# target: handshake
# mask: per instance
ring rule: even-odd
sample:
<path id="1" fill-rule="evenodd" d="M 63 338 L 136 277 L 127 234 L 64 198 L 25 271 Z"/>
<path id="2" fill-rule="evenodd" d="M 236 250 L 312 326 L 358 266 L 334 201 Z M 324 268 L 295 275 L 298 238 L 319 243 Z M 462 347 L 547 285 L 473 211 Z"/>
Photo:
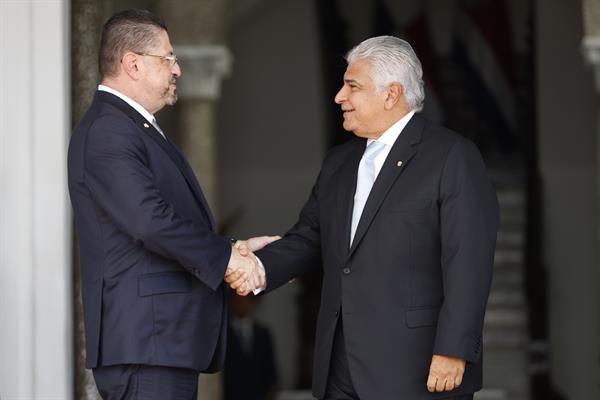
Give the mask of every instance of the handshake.
<path id="1" fill-rule="evenodd" d="M 264 290 L 266 286 L 265 270 L 260 261 L 253 253 L 259 250 L 268 244 L 279 239 L 279 236 L 262 236 L 248 239 L 244 241 L 237 241 L 232 247 L 231 255 L 227 269 L 225 273 L 224 281 L 240 296 L 245 296 L 254 291 L 259 290 Z"/>

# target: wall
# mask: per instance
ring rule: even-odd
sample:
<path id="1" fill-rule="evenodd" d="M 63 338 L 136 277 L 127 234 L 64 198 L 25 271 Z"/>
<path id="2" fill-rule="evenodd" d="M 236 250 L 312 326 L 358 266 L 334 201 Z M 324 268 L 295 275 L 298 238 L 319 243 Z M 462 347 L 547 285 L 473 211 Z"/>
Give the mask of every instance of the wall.
<path id="1" fill-rule="evenodd" d="M 67 400 L 72 398 L 71 297 L 71 239 L 69 209 L 66 185 L 66 148 L 69 129 L 68 37 L 68 1 L 1 0 L 0 6 L 0 141 L 0 396 L 3 400 L 18 399 L 54 399 Z"/>
<path id="2" fill-rule="evenodd" d="M 323 158 L 325 142 L 323 103 L 333 99 L 325 99 L 322 90 L 316 19 L 313 2 L 288 0 L 267 0 L 263 1 L 240 1 L 234 8 L 228 45 L 234 56 L 232 75 L 224 84 L 218 120 L 219 176 L 219 197 L 220 221 L 229 227 L 229 232 L 239 238 L 262 234 L 282 234 L 295 222 L 301 207 L 307 198 Z M 289 388 L 295 384 L 298 336 L 296 303 L 299 290 L 298 285 L 289 285 L 265 297 L 259 307 L 258 317 L 270 326 L 274 334 L 282 387 Z"/>
<path id="3" fill-rule="evenodd" d="M 539 163 L 542 178 L 544 202 L 544 259 L 548 272 L 549 321 L 551 374 L 555 384 L 570 400 L 600 398 L 598 383 L 598 330 L 599 324 L 598 293 L 599 269 L 597 243 L 598 222 L 596 121 L 598 107 L 591 68 L 584 65 L 580 44 L 582 37 L 581 1 L 550 0 L 536 3 L 537 80 Z"/>

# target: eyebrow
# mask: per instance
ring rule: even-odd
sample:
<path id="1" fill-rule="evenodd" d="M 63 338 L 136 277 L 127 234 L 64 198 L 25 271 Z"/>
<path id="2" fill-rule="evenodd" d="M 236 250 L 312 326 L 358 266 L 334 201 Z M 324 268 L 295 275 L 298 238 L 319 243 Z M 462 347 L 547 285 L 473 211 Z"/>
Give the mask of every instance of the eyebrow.
<path id="1" fill-rule="evenodd" d="M 353 79 L 344 79 L 344 82 L 347 84 L 354 84 L 358 86 L 362 86 L 359 82 Z"/>

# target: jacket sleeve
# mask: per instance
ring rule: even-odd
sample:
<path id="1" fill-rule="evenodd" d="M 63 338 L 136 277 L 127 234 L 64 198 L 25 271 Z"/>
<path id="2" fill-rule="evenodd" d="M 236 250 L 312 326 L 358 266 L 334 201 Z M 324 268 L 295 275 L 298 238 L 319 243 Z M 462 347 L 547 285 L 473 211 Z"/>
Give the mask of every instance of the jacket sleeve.
<path id="1" fill-rule="evenodd" d="M 142 140 L 131 132 L 134 128 L 128 120 L 111 116 L 103 116 L 92 125 L 87 137 L 84 171 L 84 181 L 97 205 L 118 228 L 137 242 L 142 243 L 145 248 L 162 256 L 176 261 L 208 286 L 215 290 L 221 284 L 231 253 L 231 247 L 227 239 L 216 235 L 205 226 L 201 226 L 188 218 L 177 213 L 173 206 L 163 198 L 154 183 L 153 173 L 147 164 L 146 149 Z"/>
<path id="2" fill-rule="evenodd" d="M 441 265 L 443 282 L 444 300 L 440 311 L 434 348 L 434 354 L 459 357 L 473 363 L 478 362 L 481 354 L 483 321 L 491 283 L 496 237 L 499 220 L 498 204 L 495 192 L 489 180 L 484 163 L 476 147 L 467 139 L 460 139 L 453 146 L 447 155 L 440 182 Z"/>
<path id="3" fill-rule="evenodd" d="M 321 245 L 319 219 L 318 194 L 319 179 L 318 178 L 308 200 L 302 209 L 297 223 L 279 240 L 270 244 L 256 253 L 265 267 L 267 287 L 266 292 L 273 290 L 286 283 L 291 279 L 298 277 L 311 270 L 321 268 Z"/>

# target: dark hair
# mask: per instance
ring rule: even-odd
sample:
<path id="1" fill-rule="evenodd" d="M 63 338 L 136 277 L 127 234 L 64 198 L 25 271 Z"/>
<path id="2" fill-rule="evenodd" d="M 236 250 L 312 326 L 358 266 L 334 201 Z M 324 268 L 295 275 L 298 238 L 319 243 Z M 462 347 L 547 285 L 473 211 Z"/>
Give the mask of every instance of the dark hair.
<path id="1" fill-rule="evenodd" d="M 124 54 L 129 51 L 143 53 L 149 50 L 154 44 L 155 38 L 159 30 L 167 31 L 166 24 L 160 19 L 148 11 L 137 9 L 130 9 L 116 13 L 104 24 L 101 39 L 99 55 L 99 70 L 102 78 L 106 77 L 115 76 L 118 72 L 118 66 Z"/>

